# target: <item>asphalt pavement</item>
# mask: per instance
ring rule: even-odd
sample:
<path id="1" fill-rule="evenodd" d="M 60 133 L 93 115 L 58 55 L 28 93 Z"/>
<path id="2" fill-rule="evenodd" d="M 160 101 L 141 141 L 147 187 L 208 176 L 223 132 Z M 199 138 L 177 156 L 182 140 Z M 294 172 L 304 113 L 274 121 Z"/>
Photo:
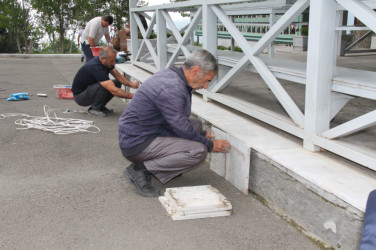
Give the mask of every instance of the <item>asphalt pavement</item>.
<path id="1" fill-rule="evenodd" d="M 56 113 L 57 117 L 91 120 L 101 131 L 95 134 L 87 133 L 60 135 L 35 129 L 18 130 L 15 121 L 23 117 L 8 117 L 0 120 L 0 249 L 7 249 L 258 249 L 320 249 L 319 245 L 312 241 L 291 223 L 275 214 L 252 194 L 244 195 L 229 183 L 209 169 L 208 162 L 164 185 L 153 178 L 153 182 L 163 193 L 165 188 L 172 187 L 203 185 L 212 185 L 228 198 L 233 207 L 232 216 L 180 221 L 174 221 L 169 217 L 157 198 L 145 198 L 138 195 L 134 186 L 122 176 L 122 172 L 130 163 L 121 154 L 118 144 L 117 120 L 127 105 L 116 97 L 107 105 L 116 112 L 104 118 L 90 116 L 86 114 L 87 108 L 78 106 L 73 100 L 57 98 L 53 86 L 60 84 L 71 84 L 75 74 L 82 65 L 78 56 L 71 58 L 0 58 L 0 114 L 18 113 L 33 116 L 44 116 L 43 109 L 45 104 Z M 32 100 L 10 102 L 5 99 L 13 93 L 28 92 Z M 38 97 L 38 93 L 45 93 L 48 97 Z"/>

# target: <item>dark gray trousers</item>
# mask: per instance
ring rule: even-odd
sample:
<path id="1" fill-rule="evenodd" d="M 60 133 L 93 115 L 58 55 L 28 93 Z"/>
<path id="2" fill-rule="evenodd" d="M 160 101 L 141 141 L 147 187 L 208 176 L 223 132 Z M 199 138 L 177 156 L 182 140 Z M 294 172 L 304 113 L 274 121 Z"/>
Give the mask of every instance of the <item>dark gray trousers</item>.
<path id="1" fill-rule="evenodd" d="M 376 249 L 376 190 L 373 190 L 369 195 L 367 202 L 366 209 L 364 217 L 364 222 L 361 241 L 360 240 L 359 250 L 372 250 Z"/>
<path id="2" fill-rule="evenodd" d="M 88 88 L 84 91 L 74 96 L 74 98 L 77 104 L 81 106 L 90 106 L 91 104 L 92 109 L 97 110 L 101 110 L 113 97 L 114 96 L 99 83 L 95 83 L 88 86 Z M 120 88 L 122 84 L 117 81 L 118 80 L 113 80 L 114 83 L 116 87 Z"/>
<path id="3" fill-rule="evenodd" d="M 82 43 L 81 42 L 81 46 L 82 50 L 84 53 L 86 60 L 87 63 L 90 59 L 94 58 L 92 51 L 90 47 L 90 44 Z"/>
<path id="4" fill-rule="evenodd" d="M 127 158 L 133 162 L 144 162 L 145 168 L 164 184 L 180 174 L 191 170 L 205 160 L 207 153 L 207 149 L 205 145 L 195 141 L 174 137 L 157 137 L 145 150 L 134 156 Z M 192 127 L 200 134 L 202 130 L 202 123 L 197 119 L 191 119 Z"/>

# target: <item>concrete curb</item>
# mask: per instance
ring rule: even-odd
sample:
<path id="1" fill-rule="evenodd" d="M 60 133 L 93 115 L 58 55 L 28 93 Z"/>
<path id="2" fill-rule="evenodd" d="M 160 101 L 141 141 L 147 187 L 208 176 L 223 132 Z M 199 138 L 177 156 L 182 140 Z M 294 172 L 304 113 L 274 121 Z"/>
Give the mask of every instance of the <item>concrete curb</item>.
<path id="1" fill-rule="evenodd" d="M 64 58 L 81 57 L 81 54 L 27 54 L 9 53 L 0 53 L 0 58 L 12 57 L 19 58 L 50 58 L 54 57 Z"/>

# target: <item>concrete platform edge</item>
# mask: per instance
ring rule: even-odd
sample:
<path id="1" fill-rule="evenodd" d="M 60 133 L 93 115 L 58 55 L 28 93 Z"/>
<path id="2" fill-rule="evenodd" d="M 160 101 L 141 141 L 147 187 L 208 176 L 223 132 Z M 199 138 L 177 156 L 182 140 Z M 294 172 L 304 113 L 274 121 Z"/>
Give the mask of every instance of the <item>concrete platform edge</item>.
<path id="1" fill-rule="evenodd" d="M 77 58 L 81 57 L 81 54 L 26 54 L 8 53 L 0 53 L 0 58 L 12 57 L 15 58 L 45 58 L 62 57 L 66 58 L 77 57 Z"/>
<path id="2" fill-rule="evenodd" d="M 242 144 L 251 148 L 250 158 L 249 183 L 249 190 L 259 196 L 269 208 L 277 214 L 296 226 L 304 233 L 312 239 L 317 242 L 328 247 L 344 249 L 357 249 L 360 240 L 362 229 L 364 212 L 345 201 L 329 190 L 325 190 L 325 184 L 322 188 L 319 182 L 312 181 L 305 178 L 288 165 L 285 166 L 283 161 L 274 160 L 270 153 L 263 148 L 253 148 L 249 141 Z M 216 129 L 218 124 L 220 130 L 229 134 L 224 137 L 230 137 L 239 138 L 231 131 L 226 131 L 225 126 L 219 123 L 215 124 L 216 119 L 211 120 L 207 113 L 200 113 L 206 109 L 201 102 L 200 109 L 193 108 L 192 112 L 204 122 L 207 129 Z M 235 165 L 239 168 L 239 162 L 232 162 L 223 166 L 218 166 L 220 170 L 216 169 L 212 170 L 237 187 L 239 184 L 228 178 L 228 173 L 237 171 L 228 169 Z M 213 161 L 217 165 L 228 160 L 220 155 L 211 154 L 211 166 Z M 238 152 L 239 144 L 236 149 Z M 223 111 L 219 112 L 224 115 Z M 242 189 L 238 189 L 244 193 Z"/>
<path id="3" fill-rule="evenodd" d="M 343 202 L 337 202 L 343 205 L 334 204 L 319 194 L 326 191 L 320 189 L 302 182 L 294 176 L 284 167 L 259 152 L 252 150 L 251 155 L 250 184 L 250 190 L 259 196 L 264 200 L 264 204 L 277 214 L 296 225 L 307 235 L 311 238 L 320 242 L 325 242 L 329 247 L 344 249 L 357 249 L 358 247 L 361 235 L 363 222 L 363 213 L 350 205 Z"/>

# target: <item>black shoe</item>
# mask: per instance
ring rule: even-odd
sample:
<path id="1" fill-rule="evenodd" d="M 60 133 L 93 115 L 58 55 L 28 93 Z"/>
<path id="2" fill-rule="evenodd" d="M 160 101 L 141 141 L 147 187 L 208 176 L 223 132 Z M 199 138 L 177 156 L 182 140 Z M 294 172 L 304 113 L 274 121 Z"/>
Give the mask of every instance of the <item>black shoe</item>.
<path id="1" fill-rule="evenodd" d="M 84 60 L 84 57 L 81 57 L 81 62 L 85 61 Z"/>
<path id="2" fill-rule="evenodd" d="M 103 112 L 99 110 L 95 110 L 90 107 L 88 110 L 88 114 L 90 115 L 102 117 L 106 117 L 106 114 Z"/>
<path id="3" fill-rule="evenodd" d="M 160 191 L 151 185 L 151 173 L 145 169 L 137 171 L 134 170 L 134 163 L 133 163 L 123 171 L 123 176 L 127 179 L 131 181 L 136 187 L 138 191 L 142 196 L 149 197 L 158 197 L 160 193 Z"/>
<path id="4" fill-rule="evenodd" d="M 101 110 L 102 112 L 106 114 L 113 113 L 114 112 L 113 109 L 108 109 L 107 107 L 103 107 Z"/>

